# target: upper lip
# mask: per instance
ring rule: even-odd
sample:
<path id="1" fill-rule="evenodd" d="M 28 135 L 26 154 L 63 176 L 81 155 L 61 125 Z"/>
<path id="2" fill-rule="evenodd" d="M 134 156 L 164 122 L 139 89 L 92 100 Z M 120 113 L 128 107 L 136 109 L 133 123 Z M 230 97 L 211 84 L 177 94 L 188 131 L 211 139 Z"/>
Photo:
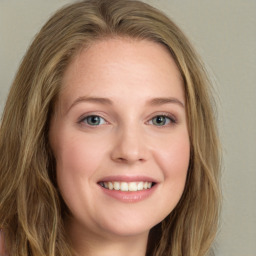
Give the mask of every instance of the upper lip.
<path id="1" fill-rule="evenodd" d="M 154 178 L 146 176 L 128 176 L 118 175 L 116 176 L 108 176 L 101 179 L 97 182 L 109 182 L 113 181 L 126 182 L 150 182 L 157 183 L 157 182 Z"/>

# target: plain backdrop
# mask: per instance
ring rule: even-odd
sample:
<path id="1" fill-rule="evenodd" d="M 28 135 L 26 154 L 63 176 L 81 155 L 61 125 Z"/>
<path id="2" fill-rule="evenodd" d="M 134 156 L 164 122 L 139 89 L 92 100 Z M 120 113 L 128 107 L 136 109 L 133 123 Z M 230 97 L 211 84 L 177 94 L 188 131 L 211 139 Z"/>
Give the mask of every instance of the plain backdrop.
<path id="1" fill-rule="evenodd" d="M 223 148 L 223 171 L 222 180 L 224 197 L 221 226 L 215 245 L 216 256 L 256 256 L 256 105 L 255 101 L 256 95 L 256 0 L 216 0 L 212 1 L 200 0 L 144 0 L 162 10 L 178 24 L 189 38 L 205 62 L 214 83 L 217 94 L 217 100 L 219 112 L 219 117 L 218 121 Z M 65 4 L 75 2 L 70 0 L 0 0 L 0 116 L 3 109 L 7 94 L 19 64 L 27 48 L 35 35 L 44 23 L 57 9 Z"/>

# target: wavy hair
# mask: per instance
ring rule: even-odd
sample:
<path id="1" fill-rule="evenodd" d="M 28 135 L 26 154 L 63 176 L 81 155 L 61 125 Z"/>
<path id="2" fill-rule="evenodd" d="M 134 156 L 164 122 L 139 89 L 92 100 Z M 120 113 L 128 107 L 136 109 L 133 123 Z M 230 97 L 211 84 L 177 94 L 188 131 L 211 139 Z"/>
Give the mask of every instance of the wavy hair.
<path id="1" fill-rule="evenodd" d="M 63 223 L 63 215 L 66 208 L 59 194 L 55 178 L 55 161 L 49 143 L 48 133 L 51 116 L 61 87 L 63 74 L 67 66 L 80 50 L 99 40 L 117 37 L 127 37 L 136 40 L 149 40 L 163 45 L 169 50 L 179 69 L 183 79 L 186 99 L 186 108 L 191 148 L 190 164 L 185 188 L 180 201 L 173 211 L 159 224 L 150 231 L 147 255 L 162 256 L 168 255 L 185 256 L 203 256 L 210 252 L 210 248 L 217 231 L 220 206 L 220 191 L 219 184 L 220 162 L 220 149 L 217 131 L 210 83 L 207 77 L 204 66 L 186 38 L 179 28 L 167 17 L 163 13 L 148 5 L 139 1 L 127 0 L 86 0 L 69 5 L 60 10 L 45 24 L 32 43 L 25 56 L 17 73 L 9 94 L 2 118 L 0 130 L 0 227 L 4 229 L 6 244 L 11 256 L 25 255 L 40 256 L 46 255 L 53 256 L 72 256 L 72 249 L 68 242 Z"/>

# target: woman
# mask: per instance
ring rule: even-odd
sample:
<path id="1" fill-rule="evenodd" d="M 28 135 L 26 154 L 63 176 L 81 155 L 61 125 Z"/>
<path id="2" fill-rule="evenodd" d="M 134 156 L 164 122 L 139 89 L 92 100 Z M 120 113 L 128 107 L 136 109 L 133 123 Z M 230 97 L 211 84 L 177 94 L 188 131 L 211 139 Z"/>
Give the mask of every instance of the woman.
<path id="1" fill-rule="evenodd" d="M 219 210 L 219 146 L 209 90 L 209 84 L 202 64 L 186 38 L 173 22 L 157 10 L 139 1 L 113 0 L 91 0 L 73 4 L 57 12 L 40 31 L 25 56 L 12 86 L 3 115 L 0 133 L 0 183 L 1 199 L 0 218 L 6 254 L 13 255 L 176 255 L 207 255 L 217 230 Z"/>

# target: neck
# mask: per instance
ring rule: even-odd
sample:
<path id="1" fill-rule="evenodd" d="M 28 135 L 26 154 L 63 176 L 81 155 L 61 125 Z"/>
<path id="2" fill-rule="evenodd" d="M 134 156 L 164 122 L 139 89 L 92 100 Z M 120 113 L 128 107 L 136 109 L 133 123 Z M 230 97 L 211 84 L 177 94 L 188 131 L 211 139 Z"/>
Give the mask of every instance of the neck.
<path id="1" fill-rule="evenodd" d="M 145 256 L 146 254 L 146 245 L 147 243 L 142 244 L 141 241 L 139 241 L 135 239 L 126 239 L 126 241 L 108 241 L 105 239 L 101 241 L 100 242 L 97 238 L 97 241 L 88 240 L 83 243 L 77 244 L 79 243 L 73 244 L 75 247 L 76 256 L 121 256 L 119 255 L 126 256 Z"/>
<path id="2" fill-rule="evenodd" d="M 75 256 L 129 256 L 145 256 L 146 254 L 148 236 L 148 232 L 140 234 L 122 236 L 114 234 L 107 234 L 101 231 L 101 233 L 93 232 L 84 229 L 80 227 L 76 227 L 72 226 L 67 227 L 67 230 L 70 241 L 75 252 Z"/>

